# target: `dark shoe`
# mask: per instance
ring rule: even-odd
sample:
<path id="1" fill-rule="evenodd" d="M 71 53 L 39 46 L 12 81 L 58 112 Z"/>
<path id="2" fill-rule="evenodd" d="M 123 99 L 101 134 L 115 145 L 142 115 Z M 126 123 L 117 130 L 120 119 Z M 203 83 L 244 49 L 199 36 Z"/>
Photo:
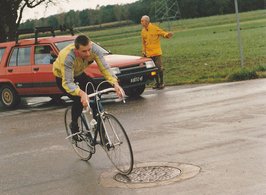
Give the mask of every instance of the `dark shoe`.
<path id="1" fill-rule="evenodd" d="M 109 151 L 113 148 L 108 142 L 106 145 L 106 149 Z"/>
<path id="2" fill-rule="evenodd" d="M 72 134 L 75 134 L 79 132 L 79 128 L 77 123 L 73 122 L 72 121 L 69 125 L 69 127 L 71 131 Z M 78 142 L 82 141 L 79 137 L 78 135 L 74 135 L 73 137 L 72 135 L 73 140 Z"/>
<path id="3" fill-rule="evenodd" d="M 164 89 L 165 87 L 165 85 L 164 84 L 160 84 L 158 88 L 159 89 Z"/>
<path id="4" fill-rule="evenodd" d="M 159 89 L 159 84 L 155 84 L 152 88 L 153 89 Z"/>

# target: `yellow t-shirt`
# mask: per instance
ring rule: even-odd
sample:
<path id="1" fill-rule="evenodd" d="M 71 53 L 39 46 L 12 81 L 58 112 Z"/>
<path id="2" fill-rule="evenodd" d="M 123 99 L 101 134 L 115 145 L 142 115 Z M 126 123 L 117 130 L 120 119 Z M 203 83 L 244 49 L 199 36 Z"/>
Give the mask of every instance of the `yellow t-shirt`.
<path id="1" fill-rule="evenodd" d="M 148 28 L 148 30 L 147 31 L 144 27 L 141 32 L 142 40 L 142 52 L 146 54 L 147 57 L 150 57 L 162 55 L 162 52 L 160 44 L 160 37 L 164 37 L 165 38 L 168 34 L 169 33 L 161 29 L 157 26 L 152 24 L 153 23 L 149 23 Z"/>

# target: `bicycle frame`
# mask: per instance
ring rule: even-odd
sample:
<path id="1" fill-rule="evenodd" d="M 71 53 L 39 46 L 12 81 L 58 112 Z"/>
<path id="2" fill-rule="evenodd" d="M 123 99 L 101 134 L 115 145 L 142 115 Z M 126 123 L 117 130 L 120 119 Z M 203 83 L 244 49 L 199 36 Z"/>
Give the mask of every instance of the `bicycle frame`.
<path id="1" fill-rule="evenodd" d="M 90 105 L 90 103 L 92 103 L 96 104 L 96 109 L 93 111 L 97 112 L 93 115 L 96 116 L 97 125 L 96 130 L 94 136 L 91 135 L 91 129 L 90 124 L 87 118 L 84 113 L 89 111 L 91 108 L 84 110 L 82 114 L 81 113 L 81 118 L 84 124 L 87 131 L 90 132 L 91 137 L 93 142 L 92 141 L 93 146 L 96 146 L 98 144 L 102 144 L 102 142 L 97 142 L 97 138 L 100 133 L 100 129 L 101 123 L 104 127 L 103 129 L 105 130 L 105 125 L 103 122 L 103 117 L 105 114 L 105 112 L 101 103 L 101 99 L 100 96 L 105 93 L 113 91 L 114 93 L 115 89 L 113 88 L 109 88 L 99 91 L 98 90 L 101 84 L 107 81 L 103 81 L 103 82 L 99 84 L 96 90 L 93 88 L 95 92 L 91 94 L 88 95 L 88 98 L 94 98 L 94 100 L 87 104 Z M 110 136 L 109 138 L 108 132 L 105 131 L 106 136 L 107 136 L 108 143 L 111 143 Z M 87 83 L 86 87 L 86 91 L 87 93 L 87 88 L 89 84 L 91 84 L 93 87 L 92 83 L 88 83 Z M 114 132 L 117 138 L 119 139 L 116 133 Z M 122 100 L 125 104 L 125 100 L 123 99 Z"/>
<path id="2" fill-rule="evenodd" d="M 97 141 L 98 135 L 100 134 L 99 130 L 100 132 L 100 126 L 102 122 L 101 118 L 100 120 L 100 115 L 97 115 L 96 122 L 97 120 L 97 124 L 96 129 L 94 135 L 94 137 L 91 132 L 92 132 L 92 128 L 91 130 L 92 127 L 90 127 L 90 123 L 89 123 L 88 119 L 84 113 L 81 114 L 81 119 L 83 123 L 84 124 L 86 129 L 86 133 L 89 133 L 91 137 L 92 141 L 92 146 L 97 146 L 95 145 L 100 144 L 102 143 Z"/>

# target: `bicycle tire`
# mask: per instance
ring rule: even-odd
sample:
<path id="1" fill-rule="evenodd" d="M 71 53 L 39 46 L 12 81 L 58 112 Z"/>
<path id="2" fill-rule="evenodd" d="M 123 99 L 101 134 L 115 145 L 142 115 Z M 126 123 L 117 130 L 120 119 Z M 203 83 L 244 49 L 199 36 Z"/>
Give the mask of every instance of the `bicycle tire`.
<path id="1" fill-rule="evenodd" d="M 120 173 L 125 175 L 130 174 L 133 168 L 134 161 L 133 156 L 132 148 L 128 137 L 125 130 L 121 124 L 116 117 L 111 114 L 107 113 L 106 112 L 103 116 L 103 120 L 100 126 L 100 133 L 103 149 L 106 151 L 107 155 L 113 164 Z M 108 141 L 108 136 L 110 136 L 109 137 L 112 144 L 112 146 L 109 146 Z M 106 137 L 105 131 L 109 135 L 107 136 Z"/>
<path id="2" fill-rule="evenodd" d="M 80 137 L 81 141 L 76 141 L 72 138 L 69 138 L 71 144 L 73 148 L 76 153 L 82 160 L 87 161 L 90 159 L 93 153 L 92 151 L 92 147 L 88 144 L 89 140 L 89 138 L 82 133 L 85 128 L 85 126 L 83 120 L 82 121 L 80 116 L 78 119 L 78 122 L 81 133 L 80 135 L 79 133 L 79 139 Z M 67 135 L 68 136 L 72 134 L 70 129 L 69 126 L 69 125 L 71 121 L 71 107 L 68 107 L 65 112 L 64 118 L 66 131 Z"/>

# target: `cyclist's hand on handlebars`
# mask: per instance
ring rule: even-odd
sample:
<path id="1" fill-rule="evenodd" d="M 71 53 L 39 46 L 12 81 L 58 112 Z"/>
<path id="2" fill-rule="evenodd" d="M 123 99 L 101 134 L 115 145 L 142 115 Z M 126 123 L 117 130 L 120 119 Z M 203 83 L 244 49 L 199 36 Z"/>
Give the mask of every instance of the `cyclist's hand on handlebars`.
<path id="1" fill-rule="evenodd" d="M 124 90 L 122 88 L 118 83 L 114 83 L 114 88 L 118 97 L 122 99 L 124 98 L 125 94 Z"/>
<path id="2" fill-rule="evenodd" d="M 81 102 L 84 108 L 87 108 L 88 106 L 89 98 L 88 100 L 89 97 L 88 96 L 84 91 L 80 90 L 79 95 L 81 99 Z"/>

